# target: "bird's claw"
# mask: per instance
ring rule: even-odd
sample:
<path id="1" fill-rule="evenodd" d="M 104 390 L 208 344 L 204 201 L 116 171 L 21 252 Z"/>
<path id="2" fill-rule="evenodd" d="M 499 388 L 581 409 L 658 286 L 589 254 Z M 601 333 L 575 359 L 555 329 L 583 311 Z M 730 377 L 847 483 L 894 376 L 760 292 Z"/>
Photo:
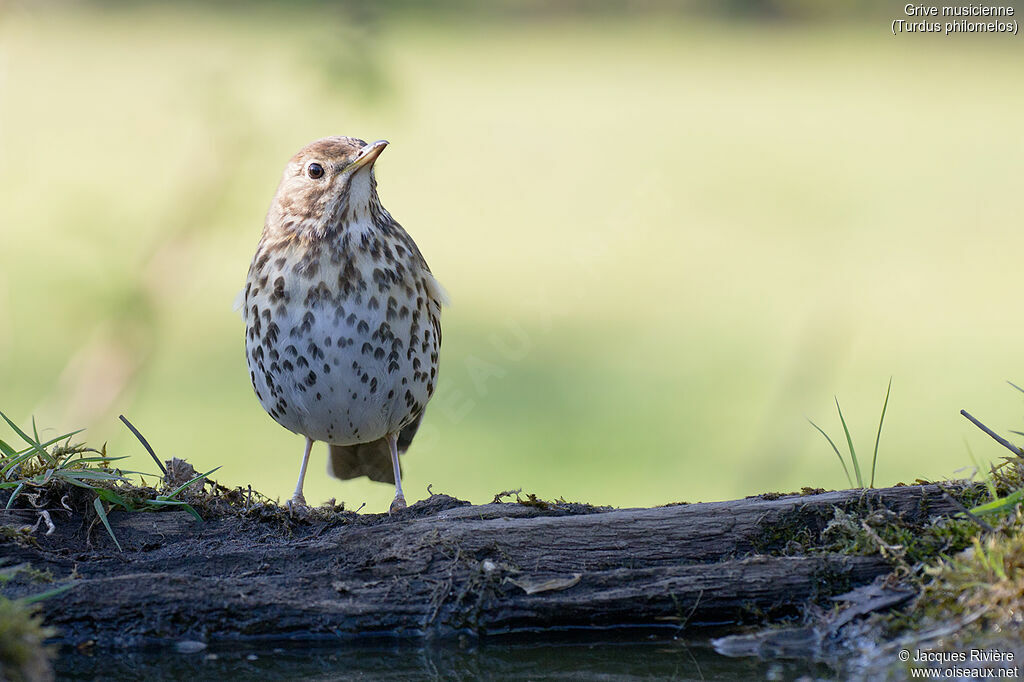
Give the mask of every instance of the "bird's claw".
<path id="1" fill-rule="evenodd" d="M 308 512 L 308 506 L 303 495 L 294 495 L 285 505 L 289 512 L 301 514 Z"/>
<path id="2" fill-rule="evenodd" d="M 406 499 L 405 501 L 404 495 L 397 495 L 393 501 L 390 506 L 389 511 L 389 515 L 399 510 L 407 508 Z"/>

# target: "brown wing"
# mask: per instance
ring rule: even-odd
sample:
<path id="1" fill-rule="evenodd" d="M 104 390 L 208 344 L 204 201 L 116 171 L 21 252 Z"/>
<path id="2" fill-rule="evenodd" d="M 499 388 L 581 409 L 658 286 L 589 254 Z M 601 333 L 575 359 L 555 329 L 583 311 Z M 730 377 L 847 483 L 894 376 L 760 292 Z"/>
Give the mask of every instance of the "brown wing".
<path id="1" fill-rule="evenodd" d="M 408 449 L 414 437 L 417 432 L 423 418 L 424 410 L 421 410 L 414 420 L 403 428 L 399 434 L 397 444 L 398 450 L 400 454 L 405 453 Z"/>

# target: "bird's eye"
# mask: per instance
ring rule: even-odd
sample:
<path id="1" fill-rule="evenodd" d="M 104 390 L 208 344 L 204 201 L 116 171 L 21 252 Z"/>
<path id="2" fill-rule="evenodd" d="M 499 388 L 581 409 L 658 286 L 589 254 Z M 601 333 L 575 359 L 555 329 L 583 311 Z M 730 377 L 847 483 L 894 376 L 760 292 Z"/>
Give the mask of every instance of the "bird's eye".
<path id="1" fill-rule="evenodd" d="M 318 163 L 314 162 L 307 165 L 307 174 L 310 178 L 315 179 L 321 178 L 324 174 L 324 169 L 322 165 Z"/>

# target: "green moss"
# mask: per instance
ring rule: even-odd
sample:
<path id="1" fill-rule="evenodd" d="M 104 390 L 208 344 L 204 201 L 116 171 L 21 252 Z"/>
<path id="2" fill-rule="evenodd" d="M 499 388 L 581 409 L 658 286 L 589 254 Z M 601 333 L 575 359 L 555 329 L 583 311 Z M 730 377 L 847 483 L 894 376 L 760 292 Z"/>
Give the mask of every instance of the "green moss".
<path id="1" fill-rule="evenodd" d="M 1006 495 L 1024 488 L 1024 458 L 1017 456 L 1008 456 L 1003 458 L 1000 463 L 992 467 L 990 471 L 990 476 L 997 493 L 1001 495 Z"/>
<path id="2" fill-rule="evenodd" d="M 21 546 L 26 547 L 32 546 L 37 547 L 38 543 L 34 537 L 31 526 L 21 526 L 19 527 L 7 525 L 0 525 L 0 544 L 7 542 L 12 542 Z"/>
<path id="3" fill-rule="evenodd" d="M 930 579 L 915 606 L 916 615 L 924 621 L 947 621 L 953 618 L 972 618 L 969 630 L 983 629 L 993 631 L 1020 630 L 1024 623 L 1024 515 L 1018 506 L 1014 515 L 1006 520 L 993 532 L 971 539 L 970 545 L 960 552 L 940 560 L 927 568 L 926 572 Z"/>
<path id="4" fill-rule="evenodd" d="M 943 632 L 939 647 L 948 651 L 999 647 L 1001 642 L 1019 642 L 1024 625 L 1024 514 L 1019 504 L 1010 513 L 986 515 L 980 524 L 974 520 L 959 518 L 938 520 L 926 527 L 916 536 L 895 533 L 889 528 L 881 528 L 876 535 L 904 544 L 904 563 L 922 590 L 909 608 L 875 616 L 873 637 L 879 640 L 918 642 L 922 633 Z M 960 499 L 965 503 L 984 503 L 990 495 L 984 495 L 975 499 Z M 1013 479 L 996 483 L 998 496 L 1009 492 L 1003 485 Z M 1019 463 L 1011 461 L 1011 466 L 1018 472 Z"/>
<path id="5" fill-rule="evenodd" d="M 772 523 L 764 524 L 761 528 L 760 533 L 751 540 L 752 548 L 759 554 L 787 555 L 803 554 L 820 544 L 820 535 L 828 520 L 827 511 L 797 509 L 792 512 L 782 514 Z"/>
<path id="6" fill-rule="evenodd" d="M 12 601 L 0 596 L 0 679 L 11 680 L 15 682 L 45 680 L 53 679 L 50 661 L 53 655 L 51 650 L 43 645 L 44 640 L 54 635 L 53 630 L 42 625 L 41 619 L 34 608 L 19 601 Z"/>
<path id="7" fill-rule="evenodd" d="M 868 555 L 879 554 L 891 561 L 910 575 L 920 574 L 927 563 L 943 555 L 960 550 L 969 545 L 978 530 L 976 523 L 969 519 L 940 517 L 921 524 L 909 524 L 888 509 L 880 509 L 863 516 L 835 508 L 834 515 L 822 533 L 822 550 L 855 555 Z"/>
<path id="8" fill-rule="evenodd" d="M 42 584 L 51 583 L 55 580 L 53 574 L 46 570 L 40 570 L 33 567 L 28 564 L 20 564 L 9 566 L 4 566 L 4 561 L 0 559 L 0 586 L 17 579 L 22 579 L 34 584 Z"/>

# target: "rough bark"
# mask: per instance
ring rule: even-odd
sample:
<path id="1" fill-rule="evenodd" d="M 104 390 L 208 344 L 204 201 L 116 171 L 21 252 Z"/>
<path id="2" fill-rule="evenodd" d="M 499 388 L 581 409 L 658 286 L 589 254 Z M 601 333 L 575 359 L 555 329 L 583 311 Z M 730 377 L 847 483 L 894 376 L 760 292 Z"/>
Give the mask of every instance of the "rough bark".
<path id="1" fill-rule="evenodd" d="M 55 519 L 56 531 L 48 537 L 37 533 L 38 547 L 0 544 L 9 560 L 49 572 L 70 590 L 42 603 L 46 621 L 59 629 L 64 642 L 134 645 L 153 640 L 212 640 L 253 637 L 306 638 L 349 636 L 431 636 L 467 632 L 493 634 L 583 626 L 689 627 L 786 614 L 867 582 L 892 569 L 883 558 L 819 552 L 798 555 L 792 538 L 813 544 L 838 508 L 863 512 L 885 507 L 911 523 L 956 512 L 955 504 L 935 486 L 912 486 L 866 491 L 859 490 L 640 509 L 607 510 L 588 506 L 504 503 L 475 506 L 439 494 L 393 516 L 315 512 L 300 520 L 266 508 L 219 516 L 200 524 L 184 513 L 110 513 L 110 521 L 124 551 L 119 553 L 102 527 L 74 513 Z M 41 589 L 15 580 L 3 592 L 16 596 Z"/>

